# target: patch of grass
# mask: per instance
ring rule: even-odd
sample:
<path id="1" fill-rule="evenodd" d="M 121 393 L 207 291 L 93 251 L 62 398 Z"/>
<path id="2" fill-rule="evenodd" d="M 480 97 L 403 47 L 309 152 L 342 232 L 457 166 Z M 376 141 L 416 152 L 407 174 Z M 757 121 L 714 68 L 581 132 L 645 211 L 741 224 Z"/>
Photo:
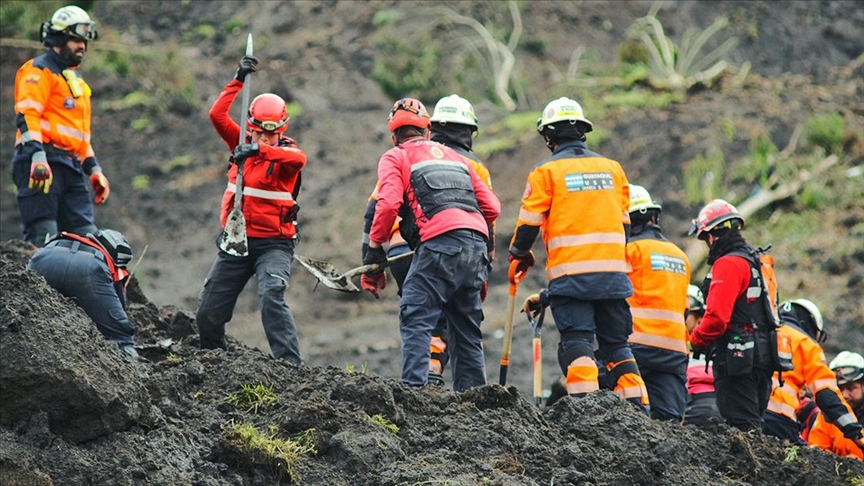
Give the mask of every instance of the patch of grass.
<path id="1" fill-rule="evenodd" d="M 49 20 L 55 10 L 67 4 L 65 1 L 50 0 L 50 1 L 13 0 L 0 3 L 0 38 L 23 38 L 39 41 L 39 27 L 42 22 Z M 85 9 L 88 2 L 77 2 L 76 4 Z"/>
<path id="2" fill-rule="evenodd" d="M 371 77 L 382 89 L 388 96 L 394 99 L 410 96 L 425 100 L 431 100 L 438 99 L 444 90 L 442 78 L 440 74 L 441 50 L 440 44 L 432 41 L 432 37 L 427 34 L 420 39 L 412 39 L 411 42 L 395 38 L 388 38 L 376 43 L 380 53 L 376 58 Z"/>
<path id="3" fill-rule="evenodd" d="M 348 373 L 356 373 L 358 372 L 365 375 L 368 371 L 368 361 L 364 361 L 358 370 L 357 366 L 354 364 L 347 364 L 344 370 Z"/>
<path id="4" fill-rule="evenodd" d="M 635 89 L 627 91 L 620 91 L 609 93 L 602 97 L 601 102 L 608 107 L 616 107 L 632 109 L 651 108 L 662 108 L 671 103 L 680 102 L 684 101 L 684 97 L 681 93 L 665 92 L 659 93 L 644 89 Z"/>
<path id="5" fill-rule="evenodd" d="M 717 197 L 721 190 L 724 172 L 726 165 L 724 153 L 718 149 L 710 149 L 705 153 L 684 164 L 684 183 L 687 201 L 692 204 L 696 204 L 712 200 Z"/>
<path id="6" fill-rule="evenodd" d="M 285 439 L 278 437 L 278 428 L 275 424 L 269 426 L 267 432 L 262 432 L 252 424 L 232 421 L 224 430 L 226 437 L 229 441 L 259 460 L 267 462 L 276 461 L 277 466 L 281 466 L 288 474 L 293 483 L 299 483 L 299 478 L 295 469 L 303 457 L 309 454 L 317 454 L 314 444 L 314 429 L 310 429 L 293 438 Z"/>
<path id="7" fill-rule="evenodd" d="M 385 417 L 381 414 L 376 414 L 367 418 L 372 423 L 397 436 L 401 428 L 391 422 Z"/>
<path id="8" fill-rule="evenodd" d="M 798 460 L 799 446 L 792 446 L 785 449 L 785 457 L 782 463 L 790 463 Z"/>
<path id="9" fill-rule="evenodd" d="M 227 33 L 232 34 L 236 34 L 245 26 L 246 22 L 242 16 L 237 15 L 226 21 L 221 24 L 221 29 Z M 245 37 L 244 40 L 245 43 Z"/>
<path id="10" fill-rule="evenodd" d="M 828 153 L 839 154 L 842 150 L 842 142 L 845 130 L 845 123 L 843 117 L 838 113 L 824 115 L 820 115 L 812 117 L 807 120 L 807 139 L 810 144 L 823 148 Z"/>
<path id="11" fill-rule="evenodd" d="M 131 124 L 131 128 L 133 131 L 140 132 L 145 130 L 150 127 L 152 122 L 148 116 L 144 116 L 134 120 Z"/>
<path id="12" fill-rule="evenodd" d="M 847 482 L 855 486 L 864 486 L 864 475 L 858 475 L 847 478 Z"/>
<path id="13" fill-rule="evenodd" d="M 170 352 L 166 357 L 165 360 L 166 364 L 173 366 L 178 365 L 182 362 L 182 358 L 174 352 Z"/>
<path id="14" fill-rule="evenodd" d="M 386 25 L 391 24 L 397 21 L 402 18 L 402 14 L 398 10 L 394 9 L 384 9 L 376 12 L 373 17 L 372 22 L 373 26 L 376 28 L 382 27 Z"/>
<path id="15" fill-rule="evenodd" d="M 131 183 L 133 190 L 140 192 L 148 189 L 150 184 L 150 177 L 145 174 L 140 174 L 133 177 Z"/>
<path id="16" fill-rule="evenodd" d="M 265 409 L 270 407 L 277 402 L 277 398 L 273 390 L 273 385 L 266 386 L 260 384 L 242 384 L 242 391 L 226 396 L 225 401 L 234 405 L 239 408 L 249 412 L 257 413 L 261 409 Z"/>
<path id="17" fill-rule="evenodd" d="M 166 170 L 170 172 L 174 170 L 186 167 L 190 165 L 192 161 L 192 156 L 187 154 L 188 155 L 180 155 L 171 159 L 166 166 Z"/>

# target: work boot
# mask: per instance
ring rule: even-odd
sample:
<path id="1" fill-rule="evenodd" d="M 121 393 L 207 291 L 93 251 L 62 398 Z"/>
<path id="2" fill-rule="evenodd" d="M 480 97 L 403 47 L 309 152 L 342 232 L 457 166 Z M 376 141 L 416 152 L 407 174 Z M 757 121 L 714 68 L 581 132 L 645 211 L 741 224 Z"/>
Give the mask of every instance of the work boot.
<path id="1" fill-rule="evenodd" d="M 546 404 L 547 408 L 551 406 L 560 399 L 568 396 L 568 392 L 565 385 L 562 380 L 558 379 L 551 386 L 551 391 L 550 395 L 547 399 Z"/>
<path id="2" fill-rule="evenodd" d="M 124 356 L 130 361 L 134 362 L 138 360 L 139 355 L 132 344 L 120 344 L 119 347 Z"/>
<path id="3" fill-rule="evenodd" d="M 444 387 L 445 383 L 443 375 L 438 373 L 432 372 L 430 370 L 428 377 L 428 384 L 433 386 Z"/>

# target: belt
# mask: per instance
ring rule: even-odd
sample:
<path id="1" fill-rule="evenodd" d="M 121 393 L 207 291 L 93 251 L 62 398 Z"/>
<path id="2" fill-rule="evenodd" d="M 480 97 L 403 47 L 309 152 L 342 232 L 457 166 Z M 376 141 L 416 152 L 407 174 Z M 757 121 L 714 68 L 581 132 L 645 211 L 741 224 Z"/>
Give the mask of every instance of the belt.
<path id="1" fill-rule="evenodd" d="M 85 252 L 90 253 L 97 256 L 97 257 L 101 256 L 104 261 L 104 255 L 101 250 L 74 240 L 66 239 L 61 239 L 54 242 L 48 246 L 55 246 L 68 248 L 72 249 L 77 245 L 77 251 L 81 251 Z"/>

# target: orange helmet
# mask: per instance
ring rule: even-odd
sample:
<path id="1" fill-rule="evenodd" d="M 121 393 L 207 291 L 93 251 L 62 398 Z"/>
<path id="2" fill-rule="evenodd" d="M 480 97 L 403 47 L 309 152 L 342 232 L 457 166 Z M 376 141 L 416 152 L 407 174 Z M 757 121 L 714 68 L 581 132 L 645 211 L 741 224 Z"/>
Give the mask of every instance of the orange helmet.
<path id="1" fill-rule="evenodd" d="M 280 97 L 271 93 L 267 93 L 256 96 L 253 100 L 250 105 L 247 122 L 248 128 L 254 131 L 267 131 L 271 132 L 282 133 L 288 128 L 290 117 L 284 100 Z"/>
<path id="2" fill-rule="evenodd" d="M 744 219 L 739 213 L 736 207 L 724 200 L 720 199 L 714 199 L 701 209 L 696 219 L 692 220 L 692 225 L 688 234 L 691 235 L 696 234 L 699 239 L 706 239 L 708 233 L 717 228 L 733 228 L 734 221 L 738 221 L 738 229 L 743 229 L 744 225 Z"/>
<path id="3" fill-rule="evenodd" d="M 403 126 L 413 126 L 421 128 L 431 128 L 430 116 L 425 107 L 419 100 L 412 98 L 404 98 L 395 102 L 388 117 L 388 127 L 391 133 Z"/>

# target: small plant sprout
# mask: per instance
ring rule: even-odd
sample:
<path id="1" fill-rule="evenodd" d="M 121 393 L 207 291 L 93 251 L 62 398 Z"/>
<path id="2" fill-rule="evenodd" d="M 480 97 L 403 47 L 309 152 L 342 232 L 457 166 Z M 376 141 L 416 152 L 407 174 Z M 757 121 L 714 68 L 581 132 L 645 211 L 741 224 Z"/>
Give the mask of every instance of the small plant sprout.
<path id="1" fill-rule="evenodd" d="M 277 398 L 273 390 L 273 385 L 267 386 L 260 384 L 251 385 L 249 384 L 243 384 L 240 392 L 229 395 L 225 398 L 225 401 L 234 405 L 239 408 L 249 412 L 257 413 L 261 409 L 268 408 L 277 402 Z"/>
<path id="2" fill-rule="evenodd" d="M 292 483 L 297 484 L 300 479 L 295 469 L 303 457 L 308 454 L 317 454 L 314 444 L 314 429 L 309 429 L 292 438 L 285 439 L 278 437 L 278 426 L 270 424 L 265 432 L 260 430 L 253 424 L 231 421 L 223 430 L 227 440 L 235 446 L 251 455 L 254 460 L 268 462 L 274 461 L 288 473 Z"/>
<path id="3" fill-rule="evenodd" d="M 398 435 L 400 430 L 398 426 L 394 424 L 381 414 L 377 414 L 369 417 L 368 418 L 369 421 L 374 424 L 393 434 Z"/>

